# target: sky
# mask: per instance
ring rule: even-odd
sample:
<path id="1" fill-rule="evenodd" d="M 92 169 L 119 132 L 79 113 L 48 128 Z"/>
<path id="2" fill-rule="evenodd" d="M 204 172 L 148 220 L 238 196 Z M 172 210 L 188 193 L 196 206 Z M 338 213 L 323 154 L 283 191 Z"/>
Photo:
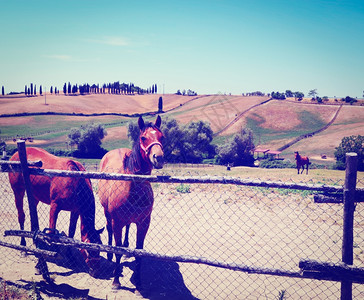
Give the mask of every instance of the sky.
<path id="1" fill-rule="evenodd" d="M 307 95 L 310 90 L 317 89 L 318 96 L 339 97 L 348 96 L 362 98 L 364 91 L 364 1 L 294 0 L 192 0 L 176 1 L 70 0 L 54 1 L 32 0 L 0 0 L 0 86 L 4 86 L 6 93 L 24 91 L 24 86 L 33 83 L 48 90 L 52 86 L 62 90 L 63 83 L 80 84 L 100 84 L 118 81 L 137 85 L 143 89 L 157 83 L 159 93 L 174 93 L 178 90 L 190 89 L 200 94 L 237 94 L 258 91 L 269 93 L 273 91 L 300 91 Z"/>

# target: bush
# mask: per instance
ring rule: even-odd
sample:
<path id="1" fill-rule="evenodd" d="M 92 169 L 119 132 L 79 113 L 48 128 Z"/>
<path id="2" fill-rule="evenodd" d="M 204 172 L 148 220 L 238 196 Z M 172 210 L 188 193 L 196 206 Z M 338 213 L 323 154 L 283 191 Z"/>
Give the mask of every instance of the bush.
<path id="1" fill-rule="evenodd" d="M 81 126 L 78 130 L 77 128 L 73 128 L 68 136 L 70 141 L 70 145 L 77 145 L 77 150 L 73 152 L 74 157 L 97 158 L 101 158 L 107 151 L 101 147 L 102 142 L 101 141 L 107 134 L 103 126 L 99 124 L 98 125 L 94 124 L 89 124 L 85 126 Z"/>
<path id="2" fill-rule="evenodd" d="M 352 152 L 357 153 L 358 157 L 358 165 L 357 167 L 358 171 L 364 171 L 364 136 L 360 135 L 356 136 L 352 136 L 343 138 L 340 144 L 336 149 L 334 154 L 337 161 L 335 167 L 333 167 L 340 170 L 345 169 L 346 157 L 346 153 Z"/>
<path id="3" fill-rule="evenodd" d="M 250 128 L 243 128 L 240 133 L 233 136 L 233 138 L 223 145 L 218 147 L 218 157 L 215 158 L 215 160 L 221 162 L 219 163 L 225 165 L 229 163 L 235 166 L 252 166 L 254 163 L 254 158 L 252 152 L 255 148 L 253 140 L 253 134 Z"/>
<path id="4" fill-rule="evenodd" d="M 269 168 L 267 169 L 276 168 L 296 168 L 296 164 L 286 161 L 269 158 L 261 161 L 260 160 L 259 167 L 262 168 Z"/>

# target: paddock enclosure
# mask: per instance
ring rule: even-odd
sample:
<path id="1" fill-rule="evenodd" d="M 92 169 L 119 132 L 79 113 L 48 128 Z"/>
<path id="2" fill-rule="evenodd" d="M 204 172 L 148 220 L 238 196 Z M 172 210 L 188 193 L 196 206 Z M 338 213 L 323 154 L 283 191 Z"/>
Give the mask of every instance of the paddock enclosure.
<path id="1" fill-rule="evenodd" d="M 304 271 L 299 266 L 300 261 L 307 260 L 338 265 L 342 262 L 343 230 L 344 224 L 344 204 L 329 200 L 319 201 L 314 194 L 329 192 L 331 196 L 337 196 L 343 192 L 344 180 L 318 182 L 272 181 L 266 180 L 203 176 L 201 171 L 175 169 L 167 165 L 163 170 L 153 171 L 151 178 L 155 199 L 150 228 L 145 240 L 144 249 L 148 254 L 142 258 L 140 294 L 148 299 L 340 299 L 342 283 L 332 272 Z M 62 253 L 55 258 L 46 257 L 50 277 L 58 286 L 65 285 L 72 291 L 83 292 L 96 299 L 133 299 L 138 297 L 133 280 L 134 257 L 122 257 L 123 275 L 120 279 L 122 289 L 111 291 L 113 264 L 107 261 L 106 252 L 102 251 L 98 274 L 91 277 L 77 250 L 60 246 L 55 248 Z M 5 231 L 19 229 L 14 198 L 8 179 L 7 169 L 0 174 L 0 243 L 0 277 L 6 281 L 8 277 L 23 283 L 40 282 L 43 277 L 34 275 L 34 267 L 38 258 L 29 254 L 25 256 L 21 250 L 9 248 L 7 244 L 20 245 L 20 236 L 4 235 Z M 364 299 L 363 271 L 364 265 L 364 202 L 355 202 L 353 230 L 353 266 L 359 270 L 359 276 L 351 278 L 353 299 Z M 106 223 L 103 210 L 97 195 L 97 182 L 103 174 L 95 172 L 87 172 L 82 175 L 91 179 L 96 201 L 96 228 L 104 227 Z M 40 231 L 49 226 L 49 206 L 39 202 L 38 213 Z M 68 233 L 70 212 L 60 211 L 57 224 L 58 231 Z M 23 202 L 26 214 L 25 230 L 31 229 L 27 196 Z M 132 225 L 130 231 L 130 249 L 135 248 L 136 227 Z M 363 191 L 364 182 L 360 177 L 356 184 L 357 190 Z M 108 174 L 112 180 L 146 180 L 149 178 L 121 179 Z M 103 245 L 107 244 L 107 233 L 105 229 L 102 237 Z M 80 240 L 79 220 L 75 240 Z M 55 173 L 44 171 L 43 176 L 56 176 Z M 75 171 L 61 176 L 80 176 Z M 32 241 L 28 237 L 27 246 L 34 248 Z M 56 251 L 51 246 L 47 250 Z"/>

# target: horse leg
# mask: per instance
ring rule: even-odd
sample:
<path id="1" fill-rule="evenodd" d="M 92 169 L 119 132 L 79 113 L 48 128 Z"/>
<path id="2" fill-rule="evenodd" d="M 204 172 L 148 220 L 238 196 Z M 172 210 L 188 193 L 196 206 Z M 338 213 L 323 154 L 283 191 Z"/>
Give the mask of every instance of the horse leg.
<path id="1" fill-rule="evenodd" d="M 59 212 L 60 212 L 60 208 L 59 210 L 58 205 L 54 200 L 52 203 L 51 201 L 50 209 L 49 224 L 49 228 L 53 230 L 56 229 L 56 224 Z"/>
<path id="2" fill-rule="evenodd" d="M 108 233 L 108 245 L 111 246 L 112 246 L 113 232 L 111 216 L 109 212 L 108 212 L 105 207 L 104 212 L 106 219 L 107 225 L 106 225 Z M 113 255 L 113 253 L 109 253 L 108 251 L 107 256 L 108 260 L 111 261 L 112 261 Z"/>
<path id="3" fill-rule="evenodd" d="M 309 164 L 307 162 L 306 169 L 306 175 L 308 175 L 308 168 Z"/>
<path id="4" fill-rule="evenodd" d="M 112 288 L 114 289 L 118 289 L 120 288 L 120 284 L 119 277 L 122 276 L 122 267 L 120 263 L 122 255 L 120 254 L 115 254 L 116 260 L 116 266 L 114 272 L 114 279 L 112 284 Z M 115 221 L 113 218 L 113 222 L 112 224 L 114 237 L 116 246 L 122 246 L 122 227 L 120 223 L 121 222 Z"/>
<path id="5" fill-rule="evenodd" d="M 123 247 L 127 247 L 125 248 L 129 247 L 129 234 L 130 224 L 129 224 L 125 226 L 126 230 L 125 231 L 125 236 L 124 240 Z"/>
<path id="6" fill-rule="evenodd" d="M 75 233 L 77 225 L 78 217 L 79 217 L 79 213 L 74 211 L 72 211 L 70 217 L 69 233 L 69 237 L 72 238 L 74 238 Z"/>
<path id="7" fill-rule="evenodd" d="M 144 241 L 148 230 L 149 228 L 151 218 L 150 213 L 147 218 L 145 218 L 142 222 L 137 224 L 137 234 L 136 245 L 136 249 L 143 249 L 144 245 Z M 135 262 L 136 265 L 135 270 L 135 286 L 140 288 L 141 286 L 141 257 L 136 257 Z"/>
<path id="8" fill-rule="evenodd" d="M 18 189 L 14 194 L 15 194 L 15 202 L 18 214 L 18 220 L 20 227 L 21 230 L 24 230 L 25 215 L 23 207 L 23 200 L 25 192 L 26 191 L 22 189 Z M 19 243 L 23 246 L 26 246 L 26 241 L 24 237 L 21 237 L 21 243 Z"/>

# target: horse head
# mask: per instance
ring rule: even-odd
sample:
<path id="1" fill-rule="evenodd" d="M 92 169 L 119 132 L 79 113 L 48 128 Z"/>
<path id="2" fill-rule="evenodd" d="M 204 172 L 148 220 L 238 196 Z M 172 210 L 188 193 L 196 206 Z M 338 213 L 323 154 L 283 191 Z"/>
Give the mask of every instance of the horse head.
<path id="1" fill-rule="evenodd" d="M 90 270 L 90 273 L 93 274 L 99 269 L 100 255 L 100 251 L 96 249 L 95 250 L 83 249 L 80 251 L 84 258 L 86 263 Z M 99 244 L 101 245 L 102 243 L 100 235 L 101 235 L 104 229 L 105 228 L 102 228 L 98 230 L 95 229 L 91 230 L 85 234 L 84 233 L 81 237 L 82 242 L 89 243 Z"/>
<path id="2" fill-rule="evenodd" d="M 293 152 L 295 153 L 295 160 L 297 160 L 300 156 L 298 151 Z"/>
<path id="3" fill-rule="evenodd" d="M 141 154 L 144 159 L 149 162 L 154 168 L 159 169 L 163 168 L 164 160 L 164 156 L 163 147 L 162 143 L 164 138 L 163 134 L 160 129 L 161 122 L 161 118 L 162 117 L 158 116 L 154 124 L 150 123 L 145 125 L 143 118 L 139 117 L 138 123 L 140 130 L 140 134 L 139 141 L 141 150 Z"/>

